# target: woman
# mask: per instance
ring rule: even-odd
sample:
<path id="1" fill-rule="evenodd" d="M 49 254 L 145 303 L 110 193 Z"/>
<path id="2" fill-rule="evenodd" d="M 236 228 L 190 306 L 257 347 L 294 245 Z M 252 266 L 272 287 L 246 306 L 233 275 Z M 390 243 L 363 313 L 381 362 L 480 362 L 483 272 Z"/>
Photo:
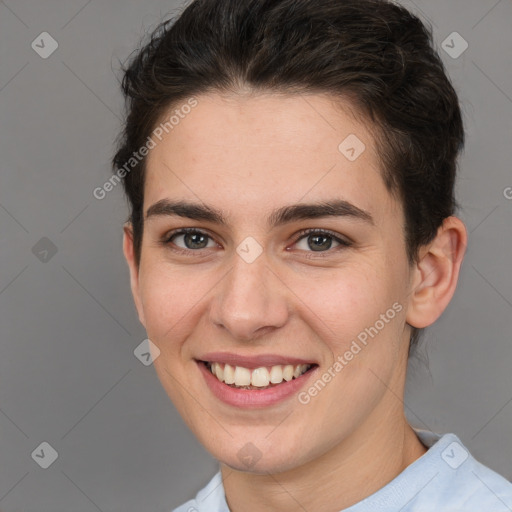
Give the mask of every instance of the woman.
<path id="1" fill-rule="evenodd" d="M 113 166 L 124 185 L 131 211 L 124 229 L 124 252 L 130 270 L 131 286 L 140 321 L 147 331 L 159 380 L 187 424 L 207 450 L 219 461 L 220 471 L 196 497 L 175 511 L 235 512 L 305 510 L 326 511 L 494 511 L 512 509 L 512 484 L 474 459 L 454 433 L 441 435 L 411 427 L 405 416 L 403 400 L 408 357 L 422 331 L 438 319 L 454 294 L 467 240 L 465 225 L 454 215 L 457 204 L 454 195 L 457 156 L 465 141 L 458 98 L 432 45 L 430 33 L 416 17 L 395 3 L 382 0 L 199 0 L 191 3 L 176 20 L 164 22 L 129 64 L 122 84 L 130 108 Z"/>

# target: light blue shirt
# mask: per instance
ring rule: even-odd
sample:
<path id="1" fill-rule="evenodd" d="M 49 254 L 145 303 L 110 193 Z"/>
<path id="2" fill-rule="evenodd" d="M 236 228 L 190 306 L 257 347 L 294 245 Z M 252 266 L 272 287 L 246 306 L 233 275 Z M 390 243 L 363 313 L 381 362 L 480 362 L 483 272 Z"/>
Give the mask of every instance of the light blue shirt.
<path id="1" fill-rule="evenodd" d="M 382 488 L 356 504 L 339 512 L 512 512 L 512 483 L 500 475 L 476 460 L 455 434 L 451 433 L 440 435 L 426 430 L 414 429 L 418 437 L 428 450 L 425 454 L 416 460 L 394 479 Z M 230 512 L 226 502 L 220 470 L 202 490 L 197 493 L 196 497 L 171 512 Z"/>

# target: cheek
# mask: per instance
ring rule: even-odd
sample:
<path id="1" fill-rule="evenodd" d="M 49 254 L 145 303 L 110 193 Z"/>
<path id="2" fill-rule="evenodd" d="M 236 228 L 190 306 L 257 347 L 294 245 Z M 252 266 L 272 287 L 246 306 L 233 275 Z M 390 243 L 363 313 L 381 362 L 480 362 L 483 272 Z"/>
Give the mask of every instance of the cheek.
<path id="1" fill-rule="evenodd" d="M 309 308 L 324 329 L 331 330 L 334 336 L 344 333 L 350 333 L 352 329 L 364 324 L 374 316 L 386 299 L 387 285 L 383 280 L 379 280 L 379 272 L 368 266 L 357 268 L 353 266 L 345 268 L 324 269 L 308 276 L 296 279 L 291 286 L 298 296 L 302 299 L 304 308 Z"/>
<path id="2" fill-rule="evenodd" d="M 150 264 L 140 276 L 141 294 L 148 336 L 162 351 L 174 352 L 178 349 L 197 321 L 197 314 L 201 301 L 212 287 L 208 279 L 198 278 L 198 274 L 171 267 L 163 265 Z"/>
<path id="3" fill-rule="evenodd" d="M 362 265 L 322 271 L 312 275 L 295 279 L 292 289 L 301 300 L 296 303 L 301 320 L 307 323 L 312 330 L 314 339 L 319 340 L 328 347 L 331 359 L 330 364 L 341 355 L 348 362 L 352 372 L 364 366 L 385 365 L 394 359 L 400 337 L 399 333 L 404 320 L 404 309 L 400 301 L 400 295 L 391 271 L 387 272 L 380 266 Z"/>

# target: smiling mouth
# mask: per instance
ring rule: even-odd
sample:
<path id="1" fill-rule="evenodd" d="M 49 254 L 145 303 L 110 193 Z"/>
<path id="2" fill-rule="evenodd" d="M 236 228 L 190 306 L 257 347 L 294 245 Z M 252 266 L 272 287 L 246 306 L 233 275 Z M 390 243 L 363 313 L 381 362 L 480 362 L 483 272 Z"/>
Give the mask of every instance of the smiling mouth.
<path id="1" fill-rule="evenodd" d="M 299 377 L 315 368 L 318 364 L 278 365 L 250 369 L 239 366 L 234 366 L 224 363 L 205 361 L 201 361 L 212 374 L 221 382 L 233 388 L 249 390 L 265 389 L 278 386 L 284 382 L 288 382 Z"/>

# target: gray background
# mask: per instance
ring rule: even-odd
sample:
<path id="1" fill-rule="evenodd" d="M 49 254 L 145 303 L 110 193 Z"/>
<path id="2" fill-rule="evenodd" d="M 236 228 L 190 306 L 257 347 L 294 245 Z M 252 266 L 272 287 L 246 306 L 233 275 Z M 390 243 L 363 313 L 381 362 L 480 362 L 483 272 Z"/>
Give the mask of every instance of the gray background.
<path id="1" fill-rule="evenodd" d="M 140 37 L 180 3 L 170 1 L 0 0 L 0 262 L 1 355 L 0 360 L 0 509 L 4 512 L 168 511 L 191 497 L 209 480 L 218 467 L 184 425 L 158 381 L 152 366 L 144 366 L 133 354 L 145 336 L 132 303 L 127 269 L 121 250 L 122 226 L 127 210 L 120 185 L 100 202 L 91 193 L 110 176 L 109 165 L 124 106 L 116 77 L 119 65 L 139 43 Z M 512 185 L 509 156 L 512 133 L 512 4 L 510 0 L 418 0 L 403 3 L 433 24 L 435 39 L 462 101 L 468 135 L 467 148 L 461 161 L 457 195 L 464 209 L 459 213 L 471 233 L 456 295 L 440 320 L 427 333 L 418 358 L 411 360 L 405 407 L 412 424 L 440 432 L 455 432 L 481 462 L 512 479 L 512 354 L 511 201 L 504 192 Z M 442 42 L 455 30 L 469 43 L 469 48 L 455 60 L 442 49 Z M 48 59 L 42 59 L 30 45 L 45 30 L 60 45 Z M 59 453 L 50 468 L 42 469 L 30 454 L 46 441 Z M 58 252 L 40 252 L 50 247 L 43 237 L 50 239 Z"/>

